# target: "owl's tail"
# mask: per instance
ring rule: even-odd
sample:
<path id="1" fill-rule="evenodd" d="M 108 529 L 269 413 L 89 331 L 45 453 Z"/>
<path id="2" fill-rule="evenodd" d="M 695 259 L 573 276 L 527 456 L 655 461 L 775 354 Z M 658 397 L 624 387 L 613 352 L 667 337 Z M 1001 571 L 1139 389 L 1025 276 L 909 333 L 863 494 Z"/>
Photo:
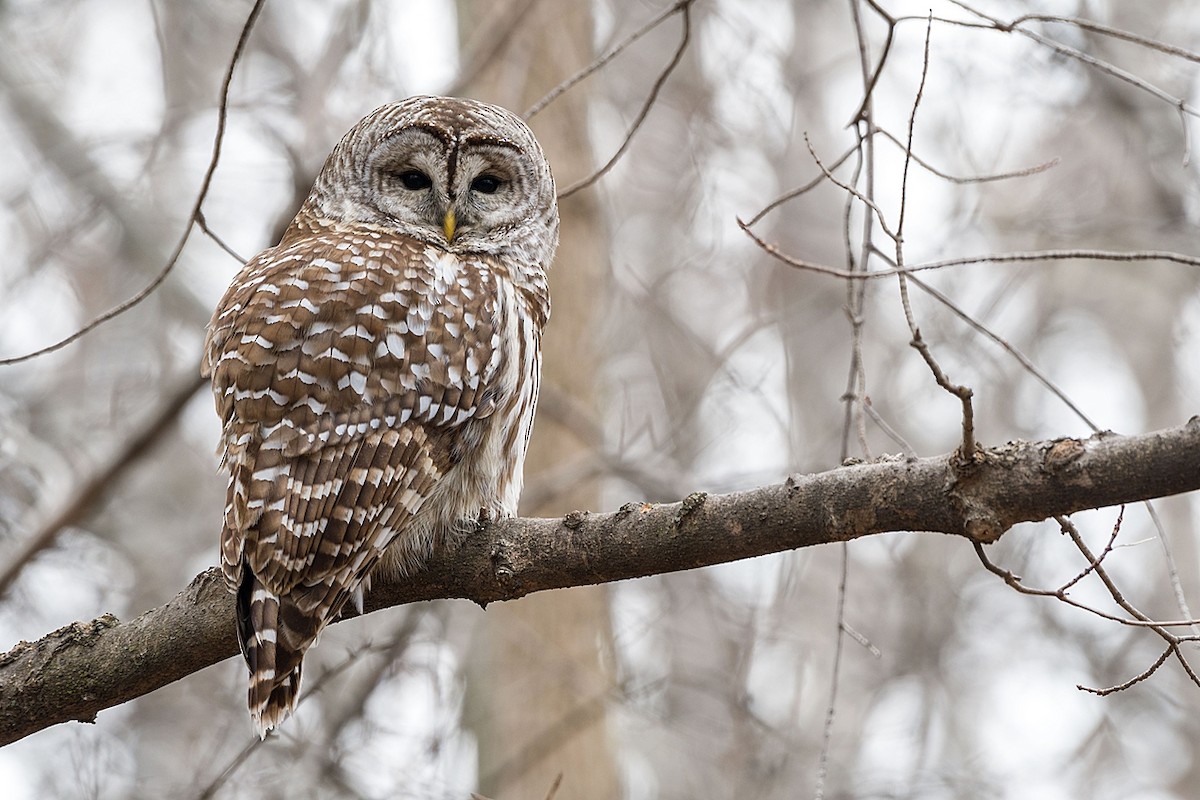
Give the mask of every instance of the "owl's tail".
<path id="1" fill-rule="evenodd" d="M 303 655 L 316 639 L 324 625 L 320 619 L 302 612 L 291 598 L 278 596 L 263 585 L 248 567 L 244 567 L 237 598 L 239 643 L 249 670 L 248 708 L 257 733 L 263 738 L 293 712 L 300 692 Z"/>

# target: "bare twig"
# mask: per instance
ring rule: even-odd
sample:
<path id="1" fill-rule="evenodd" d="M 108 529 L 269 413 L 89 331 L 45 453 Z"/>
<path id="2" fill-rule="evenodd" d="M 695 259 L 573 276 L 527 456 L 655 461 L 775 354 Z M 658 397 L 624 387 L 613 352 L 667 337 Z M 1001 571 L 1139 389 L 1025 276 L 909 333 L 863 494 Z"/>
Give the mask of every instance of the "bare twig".
<path id="1" fill-rule="evenodd" d="M 910 158 L 932 174 L 949 182 L 962 185 L 992 182 L 1022 178 L 1041 173 L 1053 168 L 1060 163 L 1060 159 L 1056 157 L 1048 161 L 1025 168 L 1004 172 L 992 173 L 970 176 L 955 176 L 940 170 L 918 156 L 911 148 L 911 142 L 907 146 L 891 133 L 883 129 L 876 129 L 876 132 L 895 144 Z"/>
<path id="2" fill-rule="evenodd" d="M 983 183 L 1022 178 L 1041 173 L 1060 164 L 1060 159 L 1056 158 L 1030 167 L 1010 171 L 969 176 L 956 176 L 939 169 L 910 151 L 911 158 L 930 173 L 949 182 L 962 185 Z M 777 197 L 748 219 L 746 225 L 753 226 L 769 213 L 783 204 L 812 190 L 822 183 L 826 176 L 822 173 L 808 182 Z M 877 134 L 882 136 L 904 150 L 906 146 L 891 133 L 884 129 L 876 127 L 872 126 L 869 133 L 860 136 L 858 141 L 829 165 L 829 171 L 835 171 L 852 156 L 859 152 L 870 138 Z"/>
<path id="3" fill-rule="evenodd" d="M 897 266 L 903 266 L 904 262 L 901 246 L 903 241 L 903 230 L 907 212 L 908 173 L 913 159 L 913 144 L 916 116 L 923 98 L 929 70 L 929 59 L 932 28 L 932 18 L 927 24 L 924 41 L 920 81 L 912 104 L 907 127 L 907 141 L 903 149 L 904 155 L 900 189 L 900 200 L 896 239 L 897 243 Z M 902 284 L 905 275 L 900 274 Z"/>
<path id="4" fill-rule="evenodd" d="M 1182 584 L 1179 572 L 1167 534 L 1165 527 L 1153 502 L 1145 501 L 1144 506 L 1156 531 L 1160 549 L 1162 550 L 1177 607 L 1185 618 L 1193 618 Z M 1200 630 L 1193 624 L 1192 629 L 1193 635 L 1200 635 Z"/>
<path id="5" fill-rule="evenodd" d="M 826 180 L 825 172 L 822 172 L 807 183 L 795 189 L 790 190 L 771 201 L 747 221 L 746 225 L 753 226 L 770 212 L 785 203 L 810 191 Z M 861 153 L 862 139 L 841 155 L 828 166 L 831 171 L 836 170 L 852 156 Z"/>
<path id="6" fill-rule="evenodd" d="M 1078 609 L 1082 610 L 1108 621 L 1137 627 L 1139 623 L 1098 609 L 1076 601 L 1060 589 L 1041 589 L 1029 586 L 1023 582 L 1022 577 L 997 565 L 988 558 L 981 544 L 976 541 L 975 549 L 981 564 L 989 571 L 1001 578 L 1009 587 L 1022 594 L 1033 596 L 1052 598 Z"/>
<path id="7" fill-rule="evenodd" d="M 577 84 L 601 69 L 609 62 L 672 16 L 678 13 L 686 13 L 693 0 L 679 0 L 600 56 L 591 63 L 553 88 L 523 113 L 523 119 L 528 120 L 540 112 L 560 96 Z"/>
<path id="8" fill-rule="evenodd" d="M 132 297 L 93 319 L 65 338 L 55 343 L 22 355 L 0 359 L 0 366 L 20 363 L 58 350 L 76 341 L 102 324 L 122 314 L 142 302 L 160 286 L 176 265 L 194 229 L 210 187 L 213 176 L 218 165 L 227 121 L 229 92 L 235 68 L 243 54 L 251 32 L 266 0 L 256 0 L 242 28 L 233 54 L 228 65 L 220 91 L 217 128 L 214 136 L 212 153 L 184 231 L 166 263 L 150 283 Z"/>
<path id="9" fill-rule="evenodd" d="M 908 279 L 939 302 L 973 329 L 998 345 L 1013 357 L 1021 366 L 1026 371 L 1062 402 L 1094 432 L 1098 432 L 1102 429 L 1079 408 L 1075 402 L 1022 352 L 1005 339 L 966 312 L 946 295 L 915 275 L 909 275 Z"/>
<path id="10" fill-rule="evenodd" d="M 1056 519 L 1075 545 L 1088 560 L 1096 565 L 1094 569 L 1096 575 L 1105 586 L 1113 600 L 1132 617 L 1142 622 L 1166 641 L 1170 650 L 1194 685 L 1200 687 L 1200 678 L 1187 660 L 1180 647 L 1181 643 L 1191 637 L 1182 637 L 1172 633 L 1163 625 L 1155 624 L 1153 620 L 1133 606 L 1124 596 L 1115 583 L 1099 563 L 1100 559 L 1094 557 L 1074 525 L 1062 515 L 1057 515 Z M 1127 688 L 1153 674 L 1153 668 L 1120 687 L 1090 690 L 1098 694 L 1107 694 Z M 1119 531 L 1120 516 L 1116 525 Z"/>
<path id="11" fill-rule="evenodd" d="M 681 61 L 690 40 L 691 29 L 690 8 L 694 0 L 680 0 L 675 7 L 682 16 L 682 33 L 680 41 L 670 61 L 656 79 L 643 105 L 618 149 L 608 161 L 591 175 L 571 185 L 559 193 L 558 198 L 562 200 L 593 184 L 610 171 L 632 143 L 632 139 L 643 123 L 649 113 L 666 81 Z"/>
<path id="12" fill-rule="evenodd" d="M 1123 683 L 1102 689 L 1076 684 L 1079 690 L 1100 696 L 1105 696 L 1126 690 L 1147 679 L 1155 673 L 1175 650 L 1174 646 L 1168 645 L 1154 662 L 1142 672 L 1136 675 Z"/>
<path id="13" fill-rule="evenodd" d="M 874 200 L 868 197 L 856 188 L 840 180 L 825 166 L 816 152 L 806 133 L 804 139 L 810 155 L 826 179 L 839 188 L 853 196 L 865 205 L 875 214 L 881 229 L 894 241 L 898 241 L 898 234 L 888 226 L 884 214 Z M 739 224 L 745 229 L 746 225 L 739 220 Z"/>
<path id="14" fill-rule="evenodd" d="M 1101 563 L 1112 551 L 1116 540 L 1119 535 L 1124 520 L 1125 506 L 1121 505 L 1118 516 L 1111 532 L 1110 537 L 1099 557 L 1087 556 L 1088 564 L 1082 571 L 1063 585 L 1060 590 L 1065 592 L 1084 578 L 1098 569 Z M 1078 533 L 1071 524 L 1075 535 L 1074 539 L 1078 539 Z M 1060 527 L 1062 527 L 1065 520 L 1060 520 Z M 1077 545 L 1082 541 L 1078 540 Z"/>
<path id="15" fill-rule="evenodd" d="M 997 566 L 989 560 L 980 543 L 975 543 L 976 553 L 984 567 L 1004 580 L 1006 584 L 1022 594 L 1049 597 L 1107 620 L 1128 626 L 1148 628 L 1166 642 L 1166 651 L 1145 670 L 1121 684 L 1101 689 L 1079 685 L 1079 689 L 1099 695 L 1106 695 L 1125 690 L 1147 679 L 1157 671 L 1170 655 L 1174 655 L 1191 681 L 1200 688 L 1200 678 L 1185 657 L 1180 646 L 1183 642 L 1193 640 L 1195 636 L 1183 636 L 1172 633 L 1168 628 L 1194 625 L 1196 620 L 1164 621 L 1154 620 L 1139 610 L 1129 602 L 1103 566 L 1103 562 L 1112 552 L 1123 521 L 1124 511 L 1123 505 L 1104 549 L 1099 556 L 1093 554 L 1076 527 L 1064 514 L 1053 517 L 1088 563 L 1081 572 L 1056 589 L 1050 590 L 1029 587 L 1015 574 Z M 1069 596 L 1069 590 L 1090 574 L 1100 580 L 1114 603 L 1128 614 L 1128 618 L 1117 616 L 1079 602 Z"/>
<path id="16" fill-rule="evenodd" d="M 840 575 L 835 616 L 838 623 L 835 634 L 834 649 L 828 700 L 822 727 L 822 744 L 818 761 L 814 800 L 823 800 L 825 784 L 827 777 L 830 746 L 837 705 L 845 637 L 845 608 L 849 571 L 849 552 L 847 543 L 842 543 L 840 550 Z"/>
<path id="17" fill-rule="evenodd" d="M 852 125 L 866 116 L 868 108 L 872 101 L 874 89 L 882 74 L 894 40 L 896 20 L 874 0 L 866 0 L 869 6 L 881 17 L 887 22 L 887 31 L 877 64 L 867 81 L 862 102 L 848 125 Z M 862 30 L 859 8 L 854 8 L 856 30 Z M 864 52 L 862 45 L 865 40 L 860 35 L 860 54 Z"/>
<path id="18" fill-rule="evenodd" d="M 245 264 L 247 260 L 238 253 L 207 225 L 207 221 L 202 211 L 197 210 L 195 221 L 200 230 L 222 249 L 224 252 L 241 264 Z"/>
<path id="19" fill-rule="evenodd" d="M 864 281 L 917 272 L 988 263 L 1007 264 L 1046 261 L 1063 261 L 1086 260 L 1122 262 L 1162 261 L 1200 268 L 1200 257 L 1169 251 L 1116 251 L 1083 249 L 1022 251 L 954 258 L 899 267 L 866 271 L 848 270 L 798 258 L 783 253 L 777 245 L 766 241 L 752 231 L 747 222 L 737 218 L 737 224 L 764 252 L 788 266 L 841 279 Z"/>
<path id="20" fill-rule="evenodd" d="M 880 429 L 888 438 L 901 447 L 907 457 L 914 458 L 918 456 L 914 447 L 880 415 L 874 408 L 869 398 L 864 398 L 863 408 L 866 414 Z"/>
<path id="21" fill-rule="evenodd" d="M 866 455 L 867 445 L 864 417 L 866 379 L 862 347 L 865 282 L 847 281 L 845 312 L 851 327 L 852 346 L 844 402 L 841 460 L 844 464 L 849 456 L 851 427 L 857 428 L 862 449 Z M 849 578 L 849 544 L 843 542 L 840 547 L 840 576 L 837 593 L 835 641 L 828 698 L 823 722 L 814 791 L 814 800 L 823 800 L 827 778 L 844 652 L 844 642 L 849 628 L 845 617 Z M 869 47 L 858 0 L 850 0 L 850 8 L 856 31 L 864 91 L 864 101 L 860 110 L 860 126 L 866 125 L 867 135 L 858 128 L 858 142 L 834 163 L 834 170 L 852 153 L 857 155 L 851 184 L 856 184 L 865 173 L 865 195 L 870 205 L 874 205 L 874 149 L 871 134 L 873 124 Z M 847 266 L 850 271 L 866 271 L 876 218 L 870 213 L 863 214 L 857 259 L 851 241 L 851 219 L 855 195 L 847 193 L 842 225 Z M 805 141 L 822 174 L 807 185 L 776 200 L 764 208 L 751 221 L 751 225 L 778 205 L 807 191 L 830 173 L 816 157 L 806 135 Z"/>
<path id="22" fill-rule="evenodd" d="M 962 409 L 962 438 L 959 450 L 962 458 L 969 462 L 973 460 L 977 449 L 974 427 L 973 392 L 970 387 L 951 382 L 924 340 L 915 319 L 908 291 L 908 274 L 904 271 L 903 230 L 907 208 L 908 179 L 916 117 L 924 93 L 929 65 L 929 55 L 932 26 L 932 16 L 927 23 L 924 45 L 921 78 L 909 117 L 907 141 L 901 183 L 900 208 L 896 234 L 893 238 L 895 242 L 895 263 L 899 271 L 897 277 L 903 310 L 911 335 L 910 345 L 921 355 L 940 387 L 959 399 Z"/>
<path id="23" fill-rule="evenodd" d="M 1051 22 L 1071 25 L 1087 31 L 1137 44 L 1173 56 L 1200 63 L 1200 53 L 1174 45 L 1090 20 L 1080 18 L 1041 14 L 1026 14 L 1012 20 L 1007 27 L 1015 28 L 1029 21 Z"/>
<path id="24" fill-rule="evenodd" d="M 1188 140 L 1186 116 L 1200 118 L 1200 110 L 1190 105 L 1182 98 L 1174 96 L 1151 83 L 1111 63 L 1020 26 L 1019 23 L 1031 17 L 1020 17 L 1010 23 L 1006 23 L 973 7 L 962 0 L 949 0 L 953 4 L 974 15 L 989 22 L 996 30 L 1007 33 L 1017 33 L 1048 48 L 1061 55 L 1072 59 L 1134 87 L 1169 104 L 1179 112 L 1185 144 Z M 1148 46 L 1154 41 L 1126 33 L 1123 38 Z M 1095 30 L 1111 36 L 1115 30 L 1092 23 Z M 1177 55 L 1194 61 L 1195 54 L 1182 49 Z M 1167 45 L 1153 46 L 1160 50 Z M 1185 152 L 1185 165 L 1187 156 Z"/>
<path id="25" fill-rule="evenodd" d="M 904 271 L 909 272 L 983 263 L 1019 263 L 1037 261 L 1082 260 L 1113 261 L 1118 262 L 1163 261 L 1190 266 L 1200 267 L 1200 257 L 1167 251 L 1132 251 L 1126 252 L 1083 249 L 1066 249 L 1007 253 L 947 259 L 907 267 Z"/>

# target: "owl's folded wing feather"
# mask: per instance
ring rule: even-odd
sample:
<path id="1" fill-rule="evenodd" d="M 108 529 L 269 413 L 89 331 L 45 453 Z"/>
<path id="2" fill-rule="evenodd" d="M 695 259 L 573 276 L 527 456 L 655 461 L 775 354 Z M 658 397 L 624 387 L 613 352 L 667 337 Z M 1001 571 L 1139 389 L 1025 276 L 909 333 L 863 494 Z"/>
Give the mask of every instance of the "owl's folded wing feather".
<path id="1" fill-rule="evenodd" d="M 495 409 L 502 354 L 498 345 L 495 275 L 436 250 L 396 236 L 382 243 L 378 235 L 346 250 L 345 232 L 325 251 L 308 239 L 303 247 L 281 245 L 251 262 L 214 317 L 206 348 L 206 370 L 212 374 L 218 410 L 226 424 L 222 455 L 232 472 L 223 542 L 223 565 L 227 579 L 235 586 L 244 561 L 274 593 L 288 592 L 299 582 L 315 588 L 349 572 L 362 577 L 400 521 L 396 515 L 415 514 L 423 498 L 454 460 L 456 438 L 467 434 L 468 423 L 489 416 Z M 355 268 L 355 258 L 376 262 Z"/>

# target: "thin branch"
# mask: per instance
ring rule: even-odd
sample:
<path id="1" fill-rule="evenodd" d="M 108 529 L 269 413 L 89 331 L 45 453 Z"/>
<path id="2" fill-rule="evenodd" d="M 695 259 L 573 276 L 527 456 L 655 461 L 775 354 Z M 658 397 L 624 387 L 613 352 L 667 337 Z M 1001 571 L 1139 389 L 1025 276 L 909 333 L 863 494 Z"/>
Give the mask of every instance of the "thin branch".
<path id="1" fill-rule="evenodd" d="M 1121 505 L 1117 518 L 1104 549 L 1098 557 L 1091 558 L 1090 554 L 1084 553 L 1089 562 L 1086 567 L 1072 579 L 1063 584 L 1060 590 L 1066 592 L 1073 586 L 1098 569 L 1103 561 L 1112 551 L 1116 540 L 1119 535 L 1123 522 L 1125 510 L 1125 506 Z M 1064 523 L 1070 524 L 1064 518 L 1059 520 L 1060 527 L 1064 527 Z M 1078 533 L 1071 524 L 1076 538 Z"/>
<path id="2" fill-rule="evenodd" d="M 1137 44 L 1173 56 L 1200 63 L 1200 53 L 1127 31 L 1100 23 L 1080 18 L 1041 14 L 1026 14 L 1012 20 L 1007 27 L 1015 28 L 1028 21 L 1054 22 L 1071 25 L 1087 31 Z"/>
<path id="3" fill-rule="evenodd" d="M 1153 503 L 1147 500 L 1144 505 L 1157 534 L 1157 538 L 1165 560 L 1172 589 L 1178 608 L 1185 618 L 1192 618 L 1192 614 L 1184 591 L 1177 564 L 1162 521 Z M 1193 623 L 1191 632 L 1195 635 L 1200 636 L 1200 629 Z"/>
<path id="4" fill-rule="evenodd" d="M 837 623 L 834 640 L 834 649 L 828 700 L 823 721 L 820 753 L 818 762 L 814 800 L 823 800 L 825 784 L 827 777 L 830 746 L 836 713 L 846 632 L 846 625 L 844 624 L 849 570 L 849 552 L 848 543 L 843 542 L 840 546 L 840 575 L 835 616 Z"/>
<path id="5" fill-rule="evenodd" d="M 882 230 L 894 241 L 898 241 L 898 235 L 887 224 L 882 211 L 873 199 L 869 198 L 853 186 L 836 178 L 820 159 L 806 133 L 804 134 L 804 140 L 811 157 L 822 172 L 823 176 L 837 187 L 855 197 L 870 209 L 875 215 Z M 739 220 L 739 225 L 745 229 L 746 225 Z"/>
<path id="6" fill-rule="evenodd" d="M 1022 178 L 1048 171 L 1060 163 L 1060 159 L 1056 157 L 1048 161 L 1025 168 L 1006 172 L 992 173 L 966 177 L 952 175 L 936 168 L 918 156 L 911 148 L 911 143 L 907 146 L 891 133 L 883 129 L 875 129 L 878 133 L 898 146 L 905 155 L 932 174 L 949 182 L 962 185 L 992 182 Z"/>
<path id="7" fill-rule="evenodd" d="M 963 185 L 993 182 L 1027 177 L 1050 170 L 1060 163 L 1060 159 L 1056 157 L 1048 161 L 1025 168 L 1010 171 L 969 176 L 956 176 L 939 169 L 913 152 L 907 150 L 902 142 L 887 130 L 876 127 L 872 124 L 870 132 L 863 136 L 829 165 L 829 171 L 835 171 L 853 155 L 859 152 L 867 141 L 876 134 L 881 135 L 898 146 L 902 151 L 907 153 L 917 163 L 932 174 L 954 184 Z M 748 219 L 746 225 L 753 226 L 769 213 L 785 203 L 807 193 L 821 184 L 825 179 L 824 172 L 808 182 L 777 197 Z"/>
<path id="8" fill-rule="evenodd" d="M 925 263 L 906 267 L 903 271 L 912 272 L 983 263 L 1019 263 L 1035 261 L 1072 260 L 1089 260 L 1127 262 L 1150 261 L 1164 261 L 1191 266 L 1200 267 L 1200 257 L 1168 251 L 1131 251 L 1125 252 L 1081 249 L 1018 252 L 955 258 Z M 871 273 L 870 277 L 875 277 L 876 273 Z"/>
<path id="9" fill-rule="evenodd" d="M 148 285 L 130 298 L 98 316 L 62 340 L 26 354 L 0 359 L 0 366 L 20 363 L 59 350 L 76 341 L 102 324 L 124 313 L 140 303 L 153 293 L 165 280 L 177 263 L 194 229 L 210 187 L 213 176 L 218 165 L 227 121 L 229 92 L 235 69 L 244 51 L 254 25 L 266 0 L 256 0 L 242 28 L 234 51 L 223 79 L 218 106 L 218 121 L 209 163 L 204 175 L 184 231 L 166 263 Z"/>
<path id="10" fill-rule="evenodd" d="M 863 313 L 866 283 L 847 281 L 845 312 L 851 327 L 851 353 L 846 390 L 842 396 L 845 404 L 842 436 L 841 459 L 844 464 L 849 456 L 850 430 L 856 426 L 864 455 L 868 449 L 864 418 L 866 377 L 862 348 Z M 829 692 L 823 723 L 814 792 L 814 800 L 823 800 L 828 771 L 846 636 L 849 628 L 845 618 L 849 578 L 849 545 L 844 541 L 840 546 L 840 578 L 837 591 L 836 628 Z M 857 38 L 862 78 L 865 87 L 860 126 L 856 127 L 857 144 L 832 165 L 835 170 L 852 152 L 857 155 L 851 184 L 855 186 L 865 173 L 865 196 L 874 203 L 874 152 L 872 136 L 873 120 L 870 86 L 869 46 L 858 0 L 848 0 Z M 851 240 L 851 222 L 854 196 L 847 193 L 842 223 L 846 261 L 851 272 L 867 270 L 875 219 L 870 213 L 862 215 L 860 244 L 857 259 Z M 752 224 L 781 203 L 804 192 L 806 187 L 766 206 L 753 220 Z M 823 177 L 829 173 L 818 161 Z M 862 134 L 861 125 L 866 125 L 867 135 Z M 811 154 L 812 150 L 806 135 L 805 139 Z M 811 182 L 810 186 L 817 185 L 819 178 Z"/>
<path id="11" fill-rule="evenodd" d="M 989 571 L 1001 578 L 1009 587 L 1022 594 L 1055 599 L 1065 604 L 1086 612 L 1108 621 L 1125 625 L 1138 626 L 1140 622 L 1131 620 L 1098 609 L 1076 601 L 1060 589 L 1040 589 L 1026 585 L 1020 576 L 997 565 L 988 558 L 982 546 L 976 541 L 975 546 L 976 553 L 982 565 Z"/>
<path id="12" fill-rule="evenodd" d="M 1120 684 L 1102 689 L 1076 684 L 1079 690 L 1100 696 L 1105 696 L 1123 691 L 1147 679 L 1157 671 L 1171 654 L 1175 651 L 1174 647 L 1168 645 L 1154 662 L 1141 673 Z"/>
<path id="13" fill-rule="evenodd" d="M 693 0 L 680 0 L 665 10 L 593 61 L 588 65 L 556 86 L 524 112 L 523 119 L 528 121 L 560 96 L 577 84 L 601 69 L 609 62 L 672 16 L 678 13 L 686 13 Z"/>
<path id="14" fill-rule="evenodd" d="M 937 385 L 960 400 L 962 437 L 959 451 L 963 460 L 972 461 L 977 448 L 974 429 L 973 394 L 971 387 L 953 383 L 938 363 L 922 336 L 911 305 L 908 289 L 908 275 L 904 269 L 903 230 L 907 209 L 908 178 L 917 113 L 923 96 L 928 74 L 932 21 L 932 15 L 927 23 L 924 45 L 921 78 L 910 113 L 900 189 L 901 195 L 897 231 L 894 237 L 898 284 L 904 315 L 911 334 L 910 346 L 917 350 L 933 375 Z"/>
<path id="15" fill-rule="evenodd" d="M 849 270 L 805 260 L 783 253 L 777 245 L 766 241 L 752 231 L 748 223 L 738 218 L 736 223 L 756 245 L 770 256 L 790 267 L 836 278 L 862 281 L 879 279 L 897 275 L 962 266 L 991 263 L 1005 264 L 1050 261 L 1090 260 L 1120 262 L 1162 261 L 1200 268 L 1200 257 L 1168 251 L 1118 251 L 1078 249 L 1062 250 L 1023 251 L 963 257 L 920 263 L 903 267 L 865 271 Z"/>
<path id="16" fill-rule="evenodd" d="M 1164 640 L 1167 649 L 1148 668 L 1123 683 L 1103 689 L 1077 685 L 1079 689 L 1098 695 L 1106 695 L 1127 689 L 1147 679 L 1157 671 L 1170 655 L 1174 655 L 1193 684 L 1200 688 L 1200 677 L 1187 660 L 1180 647 L 1182 642 L 1194 640 L 1196 636 L 1182 636 L 1172 633 L 1168 628 L 1195 624 L 1193 620 L 1167 622 L 1154 620 L 1136 608 L 1125 597 L 1103 566 L 1103 562 L 1113 550 L 1123 522 L 1124 510 L 1123 504 L 1106 545 L 1099 556 L 1094 555 L 1073 523 L 1064 515 L 1053 515 L 1056 521 L 1088 563 L 1083 571 L 1056 589 L 1050 590 L 1033 588 L 1024 584 L 1019 576 L 994 564 L 987 556 L 979 542 L 974 543 L 977 556 L 986 569 L 1002 578 L 1006 584 L 1022 594 L 1049 597 L 1107 620 L 1129 626 L 1148 628 Z M 1128 614 L 1128 618 L 1117 616 L 1079 602 L 1069 596 L 1068 591 L 1086 577 L 1093 574 L 1100 580 L 1114 603 Z M 1064 452 L 1075 453 L 1073 447 L 1067 447 Z"/>
<path id="17" fill-rule="evenodd" d="M 902 448 L 907 457 L 917 457 L 916 449 L 877 412 L 868 398 L 864 398 L 863 408 L 868 418 L 872 420 L 889 439 Z"/>
<path id="18" fill-rule="evenodd" d="M 676 5 L 682 17 L 682 34 L 679 44 L 670 61 L 656 79 L 644 103 L 619 148 L 607 162 L 591 175 L 575 183 L 559 193 L 558 199 L 562 200 L 593 184 L 610 171 L 632 143 L 632 139 L 643 123 L 649 113 L 666 81 L 681 61 L 689 43 L 691 34 L 690 9 L 694 0 L 682 0 Z"/>
<path id="19" fill-rule="evenodd" d="M 197 225 L 203 233 L 207 236 L 227 254 L 242 265 L 246 263 L 247 259 L 241 256 L 216 233 L 208 226 L 207 221 L 202 211 L 198 210 L 195 220 Z"/>
<path id="20" fill-rule="evenodd" d="M 823 171 L 807 183 L 795 189 L 789 191 L 771 201 L 749 219 L 746 225 L 753 226 L 770 212 L 781 205 L 812 190 L 826 180 L 826 176 Z M 829 166 L 830 171 L 836 170 L 852 156 L 860 152 L 862 145 L 862 139 L 854 145 L 849 148 L 833 162 Z"/>
<path id="21" fill-rule="evenodd" d="M 887 33 L 880 54 L 877 65 L 867 81 L 862 102 L 852 118 L 848 125 L 852 125 L 865 117 L 873 98 L 873 92 L 884 70 L 894 39 L 897 20 L 889 14 L 874 0 L 865 0 L 880 17 L 887 21 Z M 856 27 L 861 28 L 861 23 L 856 21 Z M 855 14 L 859 15 L 856 9 Z M 860 46 L 860 53 L 863 52 Z"/>
<path id="22" fill-rule="evenodd" d="M 900 188 L 900 200 L 896 239 L 898 252 L 903 240 L 903 231 L 907 210 L 908 175 L 913 158 L 913 141 L 915 133 L 916 116 L 923 98 L 929 70 L 932 27 L 932 19 L 927 23 L 923 46 L 922 66 L 919 84 L 912 104 L 907 127 L 907 142 L 903 148 L 904 154 Z M 904 260 L 901 253 L 897 252 L 897 266 L 903 266 Z M 902 282 L 904 275 L 900 275 Z"/>
<path id="23" fill-rule="evenodd" d="M 1130 603 L 1100 564 L 1100 560 L 1093 556 L 1073 523 L 1061 515 L 1055 517 L 1064 531 L 1068 533 L 1072 541 L 1084 556 L 1095 565 L 1095 573 L 1116 603 L 1134 618 L 1144 623 L 1167 643 L 1170 650 L 1195 686 L 1200 687 L 1200 678 L 1188 662 L 1179 645 L 1188 638 L 1175 635 L 1164 626 L 1156 623 Z M 1155 666 L 1132 681 L 1124 685 L 1124 688 L 1146 679 L 1157 667 Z M 1107 690 L 1092 690 L 1102 694 L 1121 690 L 1118 686 Z"/>
<path id="24" fill-rule="evenodd" d="M 991 23 L 994 28 L 1002 32 L 1019 34 L 1049 48 L 1060 55 L 1068 57 L 1128 84 L 1169 104 L 1180 112 L 1181 116 L 1200 117 L 1200 111 L 1186 103 L 1182 98 L 1176 97 L 1141 78 L 1116 66 L 1077 49 L 1061 43 L 1017 25 L 1021 19 L 1008 23 L 974 8 L 962 0 L 948 0 L 953 4 L 974 15 Z"/>
<path id="25" fill-rule="evenodd" d="M 1020 366 L 1032 376 L 1065 405 L 1094 432 L 1098 432 L 1102 429 L 1076 405 L 1073 400 L 1023 353 L 1005 339 L 967 313 L 946 295 L 915 275 L 909 275 L 908 279 L 962 320 L 970 327 L 1002 348 L 1017 361 Z"/>
<path id="26" fill-rule="evenodd" d="M 1123 594 L 1101 565 L 1102 557 L 1095 557 L 1084 541 L 1077 528 L 1065 515 L 1055 515 L 1054 519 L 1089 563 L 1089 570 L 1094 572 L 1104 585 L 1115 603 L 1127 612 L 1133 619 L 1149 624 L 1164 636 L 1172 636 L 1164 630 L 1158 630 L 1159 626 L 1146 615 L 1127 601 Z M 1114 540 L 1119 530 L 1124 511 L 1122 506 L 1113 535 Z"/>

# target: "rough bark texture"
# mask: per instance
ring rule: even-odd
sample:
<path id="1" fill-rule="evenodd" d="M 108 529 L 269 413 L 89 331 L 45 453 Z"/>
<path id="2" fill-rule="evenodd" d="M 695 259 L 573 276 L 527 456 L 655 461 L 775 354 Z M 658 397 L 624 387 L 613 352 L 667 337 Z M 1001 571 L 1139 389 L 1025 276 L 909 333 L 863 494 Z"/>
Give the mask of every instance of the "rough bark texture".
<path id="1" fill-rule="evenodd" d="M 435 557 L 427 572 L 403 582 L 377 586 L 368 599 L 367 611 L 433 598 L 466 598 L 483 605 L 548 589 L 594 584 L 711 565 L 759 555 L 890 531 L 928 531 L 959 534 L 990 543 L 1015 523 L 1200 489 L 1200 417 L 1181 426 L 1137 436 L 1098 435 L 1086 440 L 1066 439 L 1012 443 L 982 452 L 974 463 L 964 464 L 954 455 L 911 460 L 891 459 L 789 478 L 785 483 L 726 495 L 693 494 L 679 503 L 659 505 L 631 503 L 612 513 L 573 512 L 560 519 L 520 519 L 494 523 L 470 537 L 462 549 Z M 123 624 L 110 615 L 59 629 L 35 643 L 21 643 L 0 658 L 0 745 L 62 721 L 93 721 L 98 712 L 158 688 L 237 653 L 231 600 L 215 567 L 199 575 L 172 601 Z"/>

